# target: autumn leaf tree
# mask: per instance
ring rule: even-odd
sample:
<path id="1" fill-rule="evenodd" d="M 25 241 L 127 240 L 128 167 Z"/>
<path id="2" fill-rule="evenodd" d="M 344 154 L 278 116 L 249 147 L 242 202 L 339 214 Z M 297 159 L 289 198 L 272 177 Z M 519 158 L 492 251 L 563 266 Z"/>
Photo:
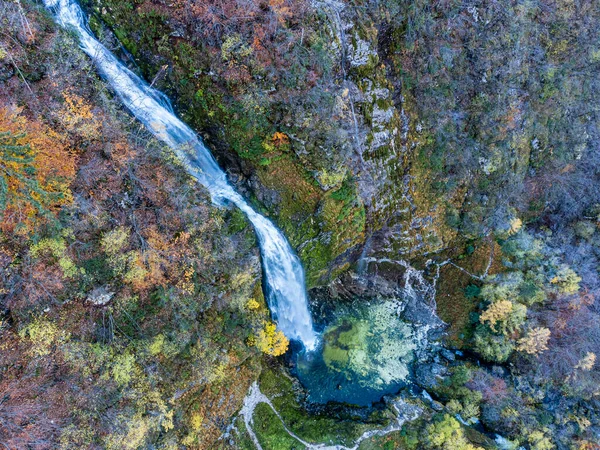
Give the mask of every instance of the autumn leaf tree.
<path id="1" fill-rule="evenodd" d="M 518 341 L 517 350 L 531 355 L 535 355 L 548 349 L 548 343 L 550 339 L 551 333 L 549 329 L 544 327 L 537 327 L 532 329 L 523 337 Z"/>
<path id="2" fill-rule="evenodd" d="M 513 310 L 513 305 L 511 301 L 505 300 L 501 300 L 491 304 L 486 310 L 482 312 L 479 319 L 481 324 L 488 322 L 491 329 L 495 332 L 497 331 L 496 326 L 497 322 L 505 320 L 510 314 Z"/>
<path id="3" fill-rule="evenodd" d="M 17 230 L 27 233 L 38 219 L 52 217 L 54 209 L 71 201 L 70 183 L 75 173 L 74 157 L 58 135 L 37 122 L 29 121 L 22 116 L 4 109 L 0 109 L 0 228 L 5 232 Z"/>
<path id="4" fill-rule="evenodd" d="M 265 324 L 264 328 L 259 331 L 256 337 L 256 342 L 255 344 L 262 352 L 272 356 L 278 356 L 282 355 L 288 350 L 289 342 L 281 330 L 277 330 L 276 323 L 269 322 Z"/>

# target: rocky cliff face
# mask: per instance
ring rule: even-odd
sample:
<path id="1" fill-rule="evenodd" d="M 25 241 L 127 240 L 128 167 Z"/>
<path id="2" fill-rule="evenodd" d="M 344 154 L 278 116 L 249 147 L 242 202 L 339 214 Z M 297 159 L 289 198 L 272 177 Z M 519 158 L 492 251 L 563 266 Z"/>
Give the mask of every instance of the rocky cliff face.
<path id="1" fill-rule="evenodd" d="M 311 286 L 326 282 L 362 255 L 422 255 L 448 247 L 455 237 L 476 238 L 499 228 L 507 229 L 518 207 L 537 216 L 547 208 L 539 191 L 550 192 L 551 175 L 559 170 L 578 171 L 598 145 L 598 116 L 592 105 L 599 86 L 592 74 L 599 62 L 595 27 L 598 12 L 587 3 L 578 9 L 569 4 L 460 5 L 455 2 L 373 2 L 363 3 L 323 2 L 180 2 L 103 0 L 88 3 L 99 32 L 105 22 L 130 51 L 146 76 L 171 93 L 185 118 L 202 131 L 235 180 L 284 230 L 306 265 Z M 577 27 L 566 27 L 575 20 Z"/>

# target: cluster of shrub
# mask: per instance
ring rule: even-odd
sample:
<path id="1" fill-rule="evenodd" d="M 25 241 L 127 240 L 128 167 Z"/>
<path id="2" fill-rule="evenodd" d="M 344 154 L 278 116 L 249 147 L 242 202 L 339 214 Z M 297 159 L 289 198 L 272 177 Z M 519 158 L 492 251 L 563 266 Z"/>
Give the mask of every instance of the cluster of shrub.
<path id="1" fill-rule="evenodd" d="M 463 360 L 452 363 L 449 376 L 433 388 L 433 392 L 444 405 L 434 422 L 436 436 L 457 436 L 465 430 L 457 425 L 482 423 L 486 430 L 506 436 L 504 444 L 517 448 L 521 446 L 536 450 L 598 448 L 597 434 L 599 425 L 597 396 L 600 379 L 600 367 L 596 361 L 600 345 L 600 314 L 596 301 L 600 286 L 598 273 L 600 249 L 598 205 L 586 210 L 586 218 L 561 227 L 552 232 L 547 228 L 520 228 L 498 240 L 501 245 L 502 271 L 466 287 L 465 295 L 478 303 L 478 310 L 472 313 L 469 329 L 464 331 L 472 337 L 466 346 L 479 360 Z M 431 448 L 455 448 L 436 444 L 431 440 Z"/>

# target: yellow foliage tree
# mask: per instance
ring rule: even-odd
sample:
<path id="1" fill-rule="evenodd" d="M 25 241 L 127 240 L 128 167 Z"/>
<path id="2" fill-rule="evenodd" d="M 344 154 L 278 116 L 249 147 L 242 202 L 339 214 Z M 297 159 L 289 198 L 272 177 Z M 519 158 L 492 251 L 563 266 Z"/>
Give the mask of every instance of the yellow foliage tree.
<path id="1" fill-rule="evenodd" d="M 489 323 L 490 327 L 493 331 L 497 331 L 495 327 L 498 322 L 503 320 L 507 318 L 512 311 L 513 307 L 512 302 L 505 300 L 501 300 L 491 304 L 480 316 L 480 323 L 484 324 L 485 322 Z"/>
<path id="2" fill-rule="evenodd" d="M 100 123 L 94 114 L 90 105 L 86 100 L 70 91 L 63 94 L 65 102 L 61 115 L 61 119 L 63 124 L 69 133 L 77 135 L 87 141 L 95 140 L 101 138 L 101 127 Z"/>
<path id="3" fill-rule="evenodd" d="M 252 298 L 248 300 L 246 304 L 247 309 L 248 309 L 252 311 L 258 310 L 260 307 L 260 303 L 256 300 L 253 298 Z"/>
<path id="4" fill-rule="evenodd" d="M 199 412 L 195 412 L 191 415 L 190 422 L 191 428 L 195 431 L 199 431 L 201 428 L 204 421 L 204 419 L 203 415 Z"/>
<path id="5" fill-rule="evenodd" d="M 547 345 L 551 334 L 549 329 L 544 327 L 537 327 L 532 329 L 522 338 L 518 340 L 517 350 L 530 354 L 537 354 L 548 349 Z"/>
<path id="6" fill-rule="evenodd" d="M 592 352 L 588 352 L 578 363 L 575 367 L 575 369 L 580 369 L 585 371 L 589 371 L 594 367 L 596 360 L 596 354 Z"/>
<path id="7" fill-rule="evenodd" d="M 514 217 L 510 222 L 510 227 L 509 234 L 511 235 L 515 234 L 521 229 L 523 224 L 521 219 Z"/>
<path id="8" fill-rule="evenodd" d="M 259 331 L 256 337 L 255 344 L 262 352 L 272 356 L 278 356 L 282 355 L 288 350 L 289 342 L 281 330 L 277 330 L 275 322 L 266 322 L 264 328 Z"/>
<path id="9" fill-rule="evenodd" d="M 271 140 L 274 146 L 278 147 L 289 144 L 289 138 L 285 133 L 279 132 L 275 132 L 271 138 Z"/>

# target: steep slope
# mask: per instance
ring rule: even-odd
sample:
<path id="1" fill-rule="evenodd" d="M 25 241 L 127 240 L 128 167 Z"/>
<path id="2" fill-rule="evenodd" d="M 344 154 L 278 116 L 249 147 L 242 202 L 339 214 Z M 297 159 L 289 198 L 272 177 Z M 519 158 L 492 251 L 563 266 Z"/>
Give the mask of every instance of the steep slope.
<path id="1" fill-rule="evenodd" d="M 168 446 L 177 443 L 213 449 L 222 427 L 239 408 L 248 388 L 260 372 L 259 349 L 273 351 L 263 328 L 268 315 L 260 283 L 260 267 L 254 236 L 240 211 L 213 208 L 206 192 L 185 174 L 176 158 L 125 113 L 79 49 L 73 35 L 59 31 L 42 7 L 29 3 L 0 2 L 0 73 L 0 146 L 3 155 L 0 167 L 6 204 L 0 223 L 0 287 L 2 349 L 0 353 L 2 405 L 0 439 L 8 448 L 146 448 L 152 445 Z"/>
<path id="2" fill-rule="evenodd" d="M 413 368 L 411 389 L 372 408 L 304 403 L 306 392 L 290 373 L 294 361 L 271 358 L 286 352 L 289 344 L 270 321 L 260 283 L 259 254 L 249 224 L 239 211 L 212 207 L 207 193 L 185 175 L 176 158 L 121 109 L 69 33 L 61 32 L 37 3 L 0 1 L 0 336 L 0 442 L 11 448 L 254 448 L 251 432 L 264 449 L 293 449 L 300 445 L 351 445 L 368 431 L 360 448 L 441 449 L 513 448 L 587 450 L 597 448 L 600 429 L 599 395 L 600 191 L 598 92 L 600 85 L 600 11 L 593 0 L 512 2 L 398 1 L 357 3 L 288 1 L 100 0 L 85 2 L 94 30 L 124 62 L 170 95 L 184 119 L 204 135 L 240 192 L 284 230 L 305 264 L 312 292 L 313 315 L 321 321 L 327 308 L 369 306 L 385 293 L 411 292 L 430 301 L 448 327 L 444 345 L 433 344 Z M 334 342 L 340 361 L 364 333 L 348 334 Z"/>
<path id="3" fill-rule="evenodd" d="M 172 94 L 184 117 L 207 136 L 234 180 L 271 214 L 297 249 L 308 271 L 311 285 L 326 283 L 360 256 L 417 256 L 449 247 L 455 238 L 480 238 L 497 229 L 508 230 L 517 210 L 531 218 L 579 213 L 599 194 L 588 169 L 597 164 L 598 114 L 593 104 L 598 95 L 598 10 L 588 1 L 576 8 L 568 2 L 543 2 L 478 5 L 453 2 L 369 2 L 365 3 L 272 1 L 268 2 L 165 2 L 154 0 L 127 2 L 105 0 L 86 3 L 97 20 L 97 32 L 107 23 L 132 54 L 147 77 Z M 574 185 L 584 186 L 585 202 L 573 203 Z M 557 177 L 573 188 L 556 191 Z"/>

